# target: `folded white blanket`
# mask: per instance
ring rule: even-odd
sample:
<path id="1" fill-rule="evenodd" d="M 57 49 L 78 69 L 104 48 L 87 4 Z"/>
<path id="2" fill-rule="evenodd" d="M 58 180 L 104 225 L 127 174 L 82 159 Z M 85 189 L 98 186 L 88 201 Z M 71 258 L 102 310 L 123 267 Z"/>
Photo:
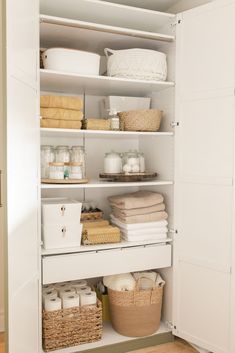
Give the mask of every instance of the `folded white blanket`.
<path id="1" fill-rule="evenodd" d="M 127 224 L 122 222 L 116 218 L 111 214 L 110 219 L 112 223 L 125 230 L 138 230 L 156 228 L 154 227 L 158 228 L 167 227 L 168 223 L 166 220 L 153 222 L 139 223 L 131 224 Z"/>
<path id="2" fill-rule="evenodd" d="M 159 228 L 152 228 L 146 229 L 132 230 L 128 230 L 120 228 L 122 233 L 128 236 L 136 236 L 140 235 L 141 236 L 146 234 L 151 235 L 149 234 L 156 235 L 160 233 L 160 234 L 167 233 L 168 231 L 167 227 L 163 227 Z"/>
<path id="3" fill-rule="evenodd" d="M 122 233 L 122 239 L 125 239 L 123 240 L 132 242 L 146 241 L 150 241 L 163 240 L 167 238 L 167 234 L 166 233 L 154 234 L 156 235 L 148 234 L 135 236 L 133 235 L 129 236 Z"/>
<path id="4" fill-rule="evenodd" d="M 136 283 L 135 279 L 134 278 L 130 273 L 125 273 L 127 274 L 114 275 L 110 276 L 106 276 L 103 278 L 103 282 L 106 287 L 117 291 L 130 291 L 135 289 Z"/>

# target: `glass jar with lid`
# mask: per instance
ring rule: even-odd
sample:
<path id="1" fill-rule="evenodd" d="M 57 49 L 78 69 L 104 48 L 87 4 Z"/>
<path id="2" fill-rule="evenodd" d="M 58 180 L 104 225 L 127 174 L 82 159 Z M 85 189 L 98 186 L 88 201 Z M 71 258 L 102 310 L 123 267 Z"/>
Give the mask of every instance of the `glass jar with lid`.
<path id="1" fill-rule="evenodd" d="M 76 179 L 80 180 L 85 178 L 85 175 L 82 173 L 84 172 L 83 168 L 83 164 L 79 162 L 68 162 L 70 163 L 66 163 L 67 168 L 68 172 L 68 178 L 71 179 Z"/>
<path id="2" fill-rule="evenodd" d="M 41 148 L 41 178 L 49 178 L 49 163 L 54 162 L 55 158 L 55 154 L 54 147 L 49 145 L 42 145 Z"/>
<path id="3" fill-rule="evenodd" d="M 140 171 L 140 160 L 139 155 L 137 151 L 129 151 L 123 154 L 122 165 L 122 169 L 124 173 L 139 173 Z"/>
<path id="4" fill-rule="evenodd" d="M 121 154 L 113 151 L 109 153 L 107 153 L 105 154 L 104 163 L 104 173 L 111 174 L 118 174 L 122 172 L 122 159 Z"/>
<path id="5" fill-rule="evenodd" d="M 55 150 L 55 162 L 60 163 L 68 163 L 70 161 L 70 157 L 69 148 L 68 146 L 57 146 Z"/>
<path id="6" fill-rule="evenodd" d="M 143 173 L 145 172 L 145 160 L 144 153 L 140 153 L 138 154 L 139 156 L 140 172 Z"/>
<path id="7" fill-rule="evenodd" d="M 76 175 L 77 171 L 76 173 L 76 166 L 78 171 L 79 168 L 82 169 L 82 178 L 85 178 L 86 171 L 85 158 L 85 148 L 82 146 L 72 146 L 70 152 L 70 162 L 72 163 L 76 163 L 72 166 Z M 75 164 L 80 163 L 80 166 Z M 72 174 L 74 174 L 73 172 Z"/>
<path id="8" fill-rule="evenodd" d="M 64 179 L 64 163 L 56 162 L 53 162 L 49 163 L 49 178 L 52 179 L 60 180 Z"/>

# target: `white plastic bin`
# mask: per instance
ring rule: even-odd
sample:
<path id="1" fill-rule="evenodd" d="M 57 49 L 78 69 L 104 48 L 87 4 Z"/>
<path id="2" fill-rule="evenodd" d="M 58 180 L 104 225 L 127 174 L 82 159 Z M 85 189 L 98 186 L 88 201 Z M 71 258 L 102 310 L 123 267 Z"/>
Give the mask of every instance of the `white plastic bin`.
<path id="1" fill-rule="evenodd" d="M 78 221 L 77 223 L 63 224 L 64 223 L 58 224 L 52 224 L 42 225 L 42 233 L 43 247 L 46 249 L 52 249 L 65 248 L 76 247 L 81 245 L 82 228 L 82 226 Z"/>
<path id="2" fill-rule="evenodd" d="M 62 224 L 75 223 L 80 223 L 82 203 L 77 201 L 66 198 L 43 198 L 42 201 L 42 224 L 46 225 L 49 224 L 59 224 L 64 223 Z"/>

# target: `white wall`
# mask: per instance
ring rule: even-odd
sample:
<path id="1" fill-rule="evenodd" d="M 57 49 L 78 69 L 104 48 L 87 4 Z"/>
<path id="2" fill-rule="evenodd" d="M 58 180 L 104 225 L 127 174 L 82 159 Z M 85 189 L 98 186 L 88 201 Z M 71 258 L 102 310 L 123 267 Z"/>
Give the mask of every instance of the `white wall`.
<path id="1" fill-rule="evenodd" d="M 180 0 L 174 5 L 168 9 L 168 12 L 173 13 L 178 13 L 192 8 L 195 7 L 208 3 L 213 1 L 215 0 Z"/>

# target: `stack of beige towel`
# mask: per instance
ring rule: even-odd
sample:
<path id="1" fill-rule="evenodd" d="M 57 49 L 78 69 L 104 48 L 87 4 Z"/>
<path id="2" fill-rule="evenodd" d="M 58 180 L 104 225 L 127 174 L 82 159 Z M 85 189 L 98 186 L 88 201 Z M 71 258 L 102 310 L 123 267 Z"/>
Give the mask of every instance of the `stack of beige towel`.
<path id="1" fill-rule="evenodd" d="M 54 128 L 77 129 L 81 129 L 83 116 L 82 109 L 83 111 L 83 102 L 81 98 L 74 97 L 47 95 L 42 95 L 40 101 L 41 127 L 46 128 Z"/>
<path id="2" fill-rule="evenodd" d="M 161 194 L 149 191 L 138 191 L 138 192 L 109 197 L 109 200 L 112 211 L 111 218 L 111 222 L 120 228 L 123 238 L 128 241 L 140 241 L 162 239 L 167 237 L 167 227 L 168 223 L 167 220 L 168 216 L 165 210 L 164 198 Z"/>

